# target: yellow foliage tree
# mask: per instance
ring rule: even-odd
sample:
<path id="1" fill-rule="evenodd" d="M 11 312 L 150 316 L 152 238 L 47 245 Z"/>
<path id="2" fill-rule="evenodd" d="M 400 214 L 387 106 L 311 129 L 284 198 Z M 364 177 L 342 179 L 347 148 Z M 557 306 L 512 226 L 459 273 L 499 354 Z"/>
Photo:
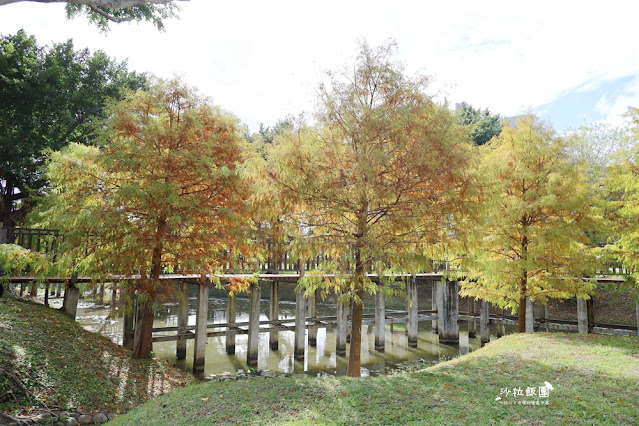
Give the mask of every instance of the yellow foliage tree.
<path id="1" fill-rule="evenodd" d="M 475 250 L 467 256 L 465 263 L 468 278 L 462 284 L 462 295 L 475 297 L 495 303 L 501 307 L 518 310 L 518 332 L 525 332 L 526 297 L 544 304 L 551 298 L 588 297 L 594 285 L 582 278 L 594 272 L 596 264 L 589 248 L 591 231 L 596 229 L 591 197 L 580 166 L 567 156 L 571 141 L 565 138 L 557 137 L 552 129 L 530 114 L 517 120 L 516 127 L 505 125 L 501 133 L 482 148 L 482 164 L 480 173 L 485 179 L 485 197 L 478 226 Z"/>

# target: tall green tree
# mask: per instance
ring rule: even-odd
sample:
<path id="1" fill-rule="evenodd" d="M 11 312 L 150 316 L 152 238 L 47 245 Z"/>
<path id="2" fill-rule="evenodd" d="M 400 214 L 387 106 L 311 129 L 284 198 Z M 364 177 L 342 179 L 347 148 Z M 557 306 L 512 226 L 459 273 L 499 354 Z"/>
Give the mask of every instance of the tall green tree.
<path id="1" fill-rule="evenodd" d="M 444 228 L 455 225 L 449 218 L 460 213 L 466 207 L 462 201 L 472 183 L 467 173 L 471 146 L 447 109 L 436 104 L 426 93 L 428 79 L 420 76 L 413 78 L 405 74 L 402 65 L 392 60 L 393 43 L 373 49 L 363 42 L 353 69 L 328 73 L 328 82 L 320 87 L 316 127 L 300 126 L 279 138 L 269 151 L 266 173 L 280 196 L 291 203 L 291 224 L 300 243 L 300 258 L 308 254 L 302 245 L 309 244 L 335 260 L 326 267 L 337 274 L 335 279 L 315 279 L 312 273 L 302 282 L 309 292 L 321 287 L 324 292 L 334 291 L 352 302 L 352 328 L 348 367 L 348 376 L 360 376 L 361 327 L 364 292 L 375 293 L 380 288 L 365 274 L 372 263 L 378 271 L 416 272 L 425 266 L 423 254 L 445 234 Z"/>
<path id="2" fill-rule="evenodd" d="M 482 145 L 486 143 L 495 136 L 499 135 L 502 129 L 501 116 L 497 114 L 491 114 L 488 108 L 483 110 L 480 108 L 476 109 L 464 101 L 457 109 L 455 113 L 459 121 L 462 125 L 467 126 L 471 137 L 476 145 Z"/>
<path id="3" fill-rule="evenodd" d="M 58 227 L 64 236 L 59 263 L 60 267 L 100 277 L 106 274 L 139 275 L 140 279 L 128 281 L 128 294 L 137 293 L 139 314 L 134 342 L 134 357 L 145 357 L 151 352 L 154 305 L 160 296 L 172 295 L 173 286 L 163 286 L 159 278 L 162 271 L 178 268 L 185 273 L 212 274 L 221 272 L 227 260 L 222 258 L 225 250 L 242 251 L 242 224 L 246 192 L 237 172 L 237 164 L 241 159 L 241 144 L 236 119 L 221 110 L 202 101 L 195 92 L 177 81 L 155 83 L 149 90 L 129 94 L 124 100 L 113 103 L 109 109 L 100 148 L 74 144 L 52 156 L 47 172 L 54 189 L 44 216 L 50 226 Z"/>
<path id="4" fill-rule="evenodd" d="M 74 50 L 72 41 L 54 45 L 50 48 L 38 46 L 34 37 L 21 30 L 16 35 L 0 37 L 0 221 L 6 225 L 19 223 L 32 206 L 32 197 L 40 193 L 48 184 L 40 169 L 48 150 L 58 150 L 71 142 L 92 144 L 92 122 L 103 117 L 108 98 L 122 98 L 126 89 L 135 89 L 146 86 L 146 76 L 127 71 L 126 62 L 117 62 L 100 51 L 91 54 L 88 50 Z"/>
<path id="5" fill-rule="evenodd" d="M 525 332 L 526 297 L 543 304 L 552 298 L 588 297 L 593 285 L 582 278 L 595 272 L 596 263 L 589 249 L 590 239 L 597 227 L 593 215 L 592 202 L 582 169 L 568 155 L 570 140 L 556 136 L 552 128 L 538 121 L 534 116 L 528 115 L 519 119 L 515 127 L 505 126 L 500 135 L 482 147 L 482 165 L 480 174 L 485 178 L 485 199 L 477 234 L 478 238 L 474 251 L 467 256 L 466 267 L 470 278 L 463 283 L 461 294 L 487 300 L 505 308 L 518 310 L 518 332 Z"/>

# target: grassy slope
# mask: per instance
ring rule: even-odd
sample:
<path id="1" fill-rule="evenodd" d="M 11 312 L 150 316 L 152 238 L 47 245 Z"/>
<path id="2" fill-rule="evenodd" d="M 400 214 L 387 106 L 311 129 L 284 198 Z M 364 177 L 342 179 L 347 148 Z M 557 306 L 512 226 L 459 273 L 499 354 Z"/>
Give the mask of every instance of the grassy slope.
<path id="1" fill-rule="evenodd" d="M 475 352 L 425 370 L 364 379 L 332 378 L 254 378 L 242 381 L 205 383 L 175 391 L 147 403 L 116 419 L 116 424 L 209 424 L 220 422 L 257 423 L 308 422 L 354 424 L 430 423 L 435 424 L 478 424 L 501 423 L 546 424 L 580 423 L 593 424 L 639 424 L 639 339 L 635 337 L 537 333 L 533 335 L 512 335 L 498 340 Z M 506 396 L 505 401 L 531 400 L 548 401 L 548 406 L 505 405 L 495 400 L 502 388 L 542 386 L 546 380 L 555 386 L 548 399 Z"/>
<path id="2" fill-rule="evenodd" d="M 0 300 L 0 367 L 14 372 L 36 397 L 47 404 L 70 408 L 74 407 L 84 412 L 124 412 L 145 401 L 177 387 L 185 386 L 186 381 L 185 373 L 167 366 L 156 360 L 133 360 L 128 351 L 99 335 L 86 331 L 78 324 L 58 311 L 33 303 L 6 297 Z M 6 392 L 10 389 L 16 390 L 15 383 L 5 377 L 0 377 L 0 410 L 12 414 L 24 414 L 38 405 L 24 396 L 23 392 L 17 393 L 20 399 L 17 404 Z"/>

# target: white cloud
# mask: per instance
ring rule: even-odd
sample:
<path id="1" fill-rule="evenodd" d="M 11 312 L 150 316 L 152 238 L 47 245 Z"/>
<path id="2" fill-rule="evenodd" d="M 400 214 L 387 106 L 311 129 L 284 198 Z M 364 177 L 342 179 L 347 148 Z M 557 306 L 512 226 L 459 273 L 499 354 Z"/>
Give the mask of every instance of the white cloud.
<path id="1" fill-rule="evenodd" d="M 600 81 L 639 73 L 639 57 L 636 53 L 635 21 L 639 11 L 639 1 L 619 1 L 606 3 L 582 1 L 491 1 L 487 2 L 349 1 L 327 0 L 323 2 L 271 1 L 220 2 L 192 0 L 184 3 L 180 21 L 168 21 L 166 33 L 159 33 L 149 24 L 113 26 L 112 32 L 104 36 L 81 19 L 66 22 L 62 5 L 46 5 L 24 2 L 0 7 L 0 26 L 3 34 L 15 33 L 22 26 L 42 43 L 73 38 L 77 47 L 101 48 L 117 59 L 129 58 L 129 68 L 165 76 L 177 73 L 252 126 L 259 121 L 269 124 L 286 114 L 312 109 L 314 91 L 323 70 L 352 62 L 358 38 L 365 38 L 374 45 L 391 37 L 399 43 L 398 57 L 406 63 L 409 71 L 421 71 L 434 76 L 433 90 L 443 92 L 451 103 L 463 101 L 506 115 L 514 115 L 527 108 L 550 103 L 565 91 L 597 86 Z M 609 101 L 614 106 L 600 106 L 616 111 L 616 104 L 636 99 L 636 90 L 625 97 Z"/>
<path id="2" fill-rule="evenodd" d="M 637 76 L 620 91 L 622 92 L 612 98 L 608 95 L 603 95 L 598 101 L 595 108 L 606 117 L 603 121 L 616 125 L 620 125 L 624 122 L 623 114 L 627 112 L 628 107 L 639 107 L 639 76 Z"/>

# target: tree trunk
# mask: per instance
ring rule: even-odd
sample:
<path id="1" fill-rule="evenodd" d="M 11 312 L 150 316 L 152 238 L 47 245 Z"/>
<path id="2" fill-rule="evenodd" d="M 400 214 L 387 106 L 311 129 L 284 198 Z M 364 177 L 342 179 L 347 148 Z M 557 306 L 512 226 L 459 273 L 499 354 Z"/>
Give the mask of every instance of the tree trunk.
<path id="1" fill-rule="evenodd" d="M 155 296 L 147 295 L 147 299 L 143 302 L 138 299 L 138 314 L 135 328 L 134 347 L 134 358 L 144 358 L 149 356 L 152 349 L 152 333 L 154 313 L 154 309 L 153 307 Z"/>
<path id="2" fill-rule="evenodd" d="M 30 296 L 32 297 L 36 297 L 37 295 L 37 290 L 38 288 L 37 283 L 33 283 L 30 292 Z"/>
<path id="3" fill-rule="evenodd" d="M 517 329 L 517 333 L 525 333 L 526 329 L 525 324 L 526 326 L 526 296 L 520 294 L 519 304 L 518 319 Z"/>
<path id="4" fill-rule="evenodd" d="M 517 333 L 526 333 L 526 310 L 527 277 L 527 273 L 525 272 L 520 281 L 519 302 L 518 316 Z"/>
<path id="5" fill-rule="evenodd" d="M 358 246 L 355 251 L 355 275 L 356 295 L 359 300 L 353 300 L 352 304 L 351 325 L 351 335 L 347 375 L 349 377 L 361 377 L 361 335 L 365 274 L 365 267 L 361 257 L 361 253 Z"/>
<path id="6" fill-rule="evenodd" d="M 142 286 L 147 287 L 141 290 L 146 296 L 146 300 L 142 301 L 138 299 L 138 317 L 135 328 L 134 349 L 134 358 L 147 358 L 152 350 L 152 333 L 154 313 L 154 305 L 157 293 L 157 287 L 162 267 L 163 236 L 166 234 L 166 220 L 158 219 L 155 242 L 152 254 L 151 269 L 151 273 L 148 280 L 143 276 L 140 282 Z"/>
<path id="7" fill-rule="evenodd" d="M 361 336 L 362 318 L 363 304 L 354 300 L 352 304 L 352 314 L 351 318 L 352 322 L 351 337 L 349 354 L 347 375 L 350 377 L 361 377 Z M 361 287 L 357 289 L 356 294 L 362 301 L 364 296 L 364 291 Z"/>
<path id="8" fill-rule="evenodd" d="M 526 308 L 527 286 L 527 270 L 524 270 L 520 279 L 519 300 L 518 322 L 517 327 L 517 333 L 526 333 Z M 524 235 L 521 244 L 521 257 L 524 263 L 527 259 L 527 248 L 529 242 L 527 236 Z M 522 217 L 522 221 L 525 231 L 527 228 L 526 223 L 526 219 Z"/>
<path id="9" fill-rule="evenodd" d="M 47 280 L 47 282 L 45 286 L 44 303 L 44 305 L 48 307 L 49 305 L 49 292 L 50 284 Z"/>

